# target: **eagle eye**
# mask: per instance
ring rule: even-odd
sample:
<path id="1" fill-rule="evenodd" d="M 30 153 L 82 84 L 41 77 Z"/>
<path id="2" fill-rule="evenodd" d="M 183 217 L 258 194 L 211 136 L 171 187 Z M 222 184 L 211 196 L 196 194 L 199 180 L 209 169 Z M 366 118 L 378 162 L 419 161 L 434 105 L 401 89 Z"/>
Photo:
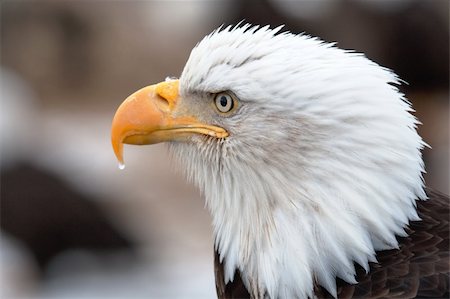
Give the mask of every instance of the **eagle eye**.
<path id="1" fill-rule="evenodd" d="M 214 102 L 217 109 L 220 113 L 227 113 L 233 110 L 236 101 L 234 97 L 228 93 L 226 92 L 220 92 L 215 95 Z"/>

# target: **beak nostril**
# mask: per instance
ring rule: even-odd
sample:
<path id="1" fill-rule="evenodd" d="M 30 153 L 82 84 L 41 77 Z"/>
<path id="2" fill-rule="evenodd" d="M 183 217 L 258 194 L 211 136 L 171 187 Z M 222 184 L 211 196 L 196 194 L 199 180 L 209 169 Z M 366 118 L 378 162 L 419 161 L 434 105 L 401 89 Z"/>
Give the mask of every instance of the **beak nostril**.
<path id="1" fill-rule="evenodd" d="M 158 94 L 157 93 L 153 99 L 156 105 L 160 110 L 164 112 L 168 112 L 170 109 L 170 102 L 165 98 Z"/>
<path id="2" fill-rule="evenodd" d="M 155 87 L 155 101 L 160 109 L 164 111 L 172 110 L 176 104 L 178 96 L 178 80 L 174 81 L 167 81 L 159 83 Z"/>

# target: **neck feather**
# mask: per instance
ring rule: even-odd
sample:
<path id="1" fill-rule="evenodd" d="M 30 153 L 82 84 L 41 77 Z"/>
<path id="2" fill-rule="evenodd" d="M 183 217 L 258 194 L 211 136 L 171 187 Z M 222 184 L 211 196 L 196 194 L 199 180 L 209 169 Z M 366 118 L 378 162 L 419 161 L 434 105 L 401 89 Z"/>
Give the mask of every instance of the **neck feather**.
<path id="1" fill-rule="evenodd" d="M 224 263 L 225 282 L 232 281 L 236 269 L 240 270 L 243 281 L 256 298 L 265 293 L 272 297 L 312 297 L 314 283 L 318 283 L 327 289 L 332 295 L 336 295 L 336 276 L 350 283 L 355 283 L 354 261 L 369 271 L 369 262 L 376 262 L 375 250 L 398 248 L 396 235 L 405 236 L 404 228 L 410 220 L 419 220 L 414 206 L 417 198 L 425 198 L 422 187 L 401 181 L 395 184 L 390 176 L 385 174 L 377 176 L 372 173 L 359 173 L 355 182 L 355 174 L 350 175 L 343 171 L 324 173 L 316 168 L 304 169 L 308 176 L 286 176 L 290 169 L 265 168 L 235 162 L 206 163 L 201 156 L 193 154 L 197 150 L 194 146 L 191 153 L 183 146 L 182 154 L 174 145 L 176 157 L 194 157 L 184 161 L 188 177 L 198 184 L 205 196 L 207 206 L 212 216 L 216 249 Z M 385 186 L 382 190 L 375 186 Z M 342 165 L 345 170 L 349 165 Z"/>

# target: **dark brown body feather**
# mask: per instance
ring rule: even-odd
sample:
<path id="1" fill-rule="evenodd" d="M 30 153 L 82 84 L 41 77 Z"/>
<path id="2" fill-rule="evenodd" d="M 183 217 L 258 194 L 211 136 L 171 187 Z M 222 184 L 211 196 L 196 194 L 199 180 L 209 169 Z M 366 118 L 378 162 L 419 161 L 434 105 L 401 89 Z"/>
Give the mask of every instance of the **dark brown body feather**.
<path id="1" fill-rule="evenodd" d="M 338 298 L 449 298 L 449 274 L 450 270 L 449 247 L 449 197 L 437 192 L 427 189 L 429 201 L 417 201 L 417 209 L 422 221 L 411 222 L 408 229 L 409 237 L 398 238 L 400 249 L 377 252 L 378 263 L 372 263 L 368 274 L 360 266 L 356 266 L 358 284 L 351 285 L 339 279 L 337 280 Z M 224 284 L 224 270 L 216 251 L 215 261 L 216 290 L 219 298 L 251 298 L 241 279 L 239 271 L 236 271 L 233 283 Z M 324 288 L 317 285 L 315 289 L 316 298 L 333 298 Z"/>

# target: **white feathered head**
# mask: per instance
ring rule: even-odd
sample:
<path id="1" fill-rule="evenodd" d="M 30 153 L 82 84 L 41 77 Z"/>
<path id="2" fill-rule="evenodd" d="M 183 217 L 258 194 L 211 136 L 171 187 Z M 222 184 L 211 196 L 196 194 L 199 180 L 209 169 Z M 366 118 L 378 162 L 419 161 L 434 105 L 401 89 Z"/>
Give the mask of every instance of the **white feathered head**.
<path id="1" fill-rule="evenodd" d="M 314 282 L 321 284 L 332 294 L 336 294 L 335 278 L 339 277 L 348 282 L 354 282 L 354 261 L 368 270 L 368 261 L 375 261 L 375 250 L 393 248 L 398 245 L 395 236 L 405 234 L 404 228 L 410 220 L 416 220 L 415 199 L 425 197 L 422 178 L 423 166 L 420 152 L 424 144 L 416 130 L 417 121 L 411 114 L 411 106 L 398 89 L 399 79 L 391 72 L 355 52 L 343 50 L 310 36 L 281 32 L 281 27 L 273 28 L 247 25 L 218 29 L 203 39 L 192 51 L 179 80 L 173 79 L 144 88 L 132 95 L 121 105 L 113 121 L 112 140 L 115 151 L 122 162 L 122 143 L 145 144 L 168 141 L 170 150 L 181 163 L 189 179 L 193 180 L 204 193 L 213 221 L 216 248 L 225 265 L 225 280 L 232 280 L 235 270 L 239 269 L 246 287 L 256 293 L 264 293 L 270 296 L 303 297 L 311 296 Z"/>

